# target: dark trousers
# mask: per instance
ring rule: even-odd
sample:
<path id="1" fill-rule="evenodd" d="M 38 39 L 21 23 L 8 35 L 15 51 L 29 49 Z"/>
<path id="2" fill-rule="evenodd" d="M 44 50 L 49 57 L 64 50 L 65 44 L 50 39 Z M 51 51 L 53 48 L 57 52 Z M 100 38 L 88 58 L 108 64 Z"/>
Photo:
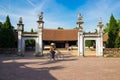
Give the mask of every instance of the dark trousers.
<path id="1" fill-rule="evenodd" d="M 51 54 L 51 56 L 54 60 L 55 54 L 54 50 Z"/>

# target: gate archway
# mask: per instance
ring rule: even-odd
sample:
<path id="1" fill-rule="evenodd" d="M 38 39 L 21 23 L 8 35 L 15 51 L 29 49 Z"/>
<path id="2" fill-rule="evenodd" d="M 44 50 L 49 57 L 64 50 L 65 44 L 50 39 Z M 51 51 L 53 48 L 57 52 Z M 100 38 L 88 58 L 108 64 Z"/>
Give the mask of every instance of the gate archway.
<path id="1" fill-rule="evenodd" d="M 22 18 L 20 18 L 18 25 L 17 23 L 18 29 L 18 53 L 19 55 L 24 54 L 25 44 L 25 40 L 30 39 L 34 39 L 36 43 L 35 50 L 36 55 L 40 55 L 38 54 L 42 55 L 43 53 L 43 30 L 44 24 L 43 17 L 43 13 L 42 11 L 39 15 L 39 20 L 37 21 L 38 23 L 38 27 L 37 32 L 29 33 L 27 33 L 23 32 L 24 28 L 23 29 L 24 25 L 22 22 Z M 84 56 L 85 44 L 85 40 L 95 40 L 96 42 L 96 56 L 103 56 L 103 42 L 102 35 L 103 37 L 102 31 L 103 27 L 102 29 L 103 26 L 101 18 L 100 20 L 97 26 L 98 26 L 97 33 L 88 33 L 84 32 L 82 25 L 83 24 L 82 17 L 79 13 L 78 15 L 78 19 L 77 23 L 78 27 L 78 55 Z"/>
<path id="2" fill-rule="evenodd" d="M 77 21 L 78 27 L 78 55 L 80 56 L 84 56 L 85 55 L 84 51 L 85 53 L 85 40 L 95 40 L 96 42 L 96 56 L 103 56 L 103 40 L 102 35 L 103 37 L 102 30 L 103 29 L 102 26 L 103 28 L 102 20 L 100 19 L 97 26 L 98 26 L 97 33 L 85 33 L 83 30 L 82 24 L 83 24 L 82 18 L 81 14 L 78 14 L 78 23 Z"/>
<path id="3" fill-rule="evenodd" d="M 26 40 L 34 40 L 35 42 L 35 52 L 33 53 L 37 53 L 38 49 L 37 51 L 38 47 L 37 49 L 38 46 L 37 41 L 38 41 L 37 37 L 23 37 L 22 40 L 22 49 L 24 54 L 26 52 L 25 48 L 26 44 Z"/>
<path id="4" fill-rule="evenodd" d="M 39 15 L 39 20 L 37 21 L 38 25 L 38 27 L 37 32 L 33 32 L 29 33 L 30 32 L 24 32 L 24 24 L 22 22 L 22 18 L 20 17 L 18 25 L 17 23 L 18 29 L 18 55 L 22 55 L 20 54 L 24 55 L 25 47 L 25 40 L 34 39 L 35 41 L 35 55 L 43 55 L 43 50 L 42 52 L 43 47 L 43 43 L 42 40 L 43 42 L 42 35 L 43 37 L 42 33 L 44 32 L 42 32 L 44 24 L 43 17 L 43 13 L 42 11 Z"/>

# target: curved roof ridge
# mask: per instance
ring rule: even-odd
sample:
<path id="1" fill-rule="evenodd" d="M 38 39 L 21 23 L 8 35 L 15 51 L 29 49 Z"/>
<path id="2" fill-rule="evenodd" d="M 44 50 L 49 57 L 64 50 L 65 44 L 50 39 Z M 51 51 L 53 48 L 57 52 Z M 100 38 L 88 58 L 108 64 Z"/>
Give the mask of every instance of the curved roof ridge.
<path id="1" fill-rule="evenodd" d="M 78 30 L 76 29 L 53 29 L 47 28 L 43 28 L 43 30 Z"/>

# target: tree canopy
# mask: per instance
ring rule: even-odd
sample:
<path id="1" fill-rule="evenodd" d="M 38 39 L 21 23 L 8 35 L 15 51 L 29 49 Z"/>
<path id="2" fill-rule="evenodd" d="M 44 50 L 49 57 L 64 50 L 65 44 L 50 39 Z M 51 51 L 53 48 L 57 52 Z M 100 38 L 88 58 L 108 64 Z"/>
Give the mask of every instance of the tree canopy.
<path id="1" fill-rule="evenodd" d="M 93 40 L 86 40 L 85 42 L 85 46 L 89 47 L 89 49 L 92 45 L 93 47 Z"/>
<path id="2" fill-rule="evenodd" d="M 108 33 L 109 29 L 109 24 L 107 23 L 104 28 L 103 30 L 103 34 Z"/>
<path id="3" fill-rule="evenodd" d="M 120 20 L 117 21 L 119 31 L 120 33 Z"/>
<path id="4" fill-rule="evenodd" d="M 34 32 L 33 28 L 32 27 L 31 32 Z"/>
<path id="5" fill-rule="evenodd" d="M 108 26 L 108 34 L 107 47 L 110 48 L 114 48 L 116 44 L 115 42 L 118 36 L 118 32 L 119 30 L 116 19 L 114 18 L 113 13 L 110 18 L 110 20 Z"/>
<path id="6" fill-rule="evenodd" d="M 26 40 L 25 44 L 26 42 L 26 47 L 31 47 L 33 49 L 35 46 L 35 40 L 31 39 L 30 40 Z M 33 28 L 32 27 L 31 32 L 34 32 Z"/>
<path id="7" fill-rule="evenodd" d="M 61 27 L 59 27 L 56 29 L 63 30 L 63 28 Z"/>
<path id="8" fill-rule="evenodd" d="M 0 22 L 0 30 L 2 26 L 2 22 Z"/>
<path id="9" fill-rule="evenodd" d="M 15 47 L 15 40 L 14 29 L 12 25 L 11 24 L 9 16 L 8 17 L 7 15 L 6 20 L 5 22 L 0 25 L 2 25 L 0 29 L 0 48 L 11 48 Z"/>

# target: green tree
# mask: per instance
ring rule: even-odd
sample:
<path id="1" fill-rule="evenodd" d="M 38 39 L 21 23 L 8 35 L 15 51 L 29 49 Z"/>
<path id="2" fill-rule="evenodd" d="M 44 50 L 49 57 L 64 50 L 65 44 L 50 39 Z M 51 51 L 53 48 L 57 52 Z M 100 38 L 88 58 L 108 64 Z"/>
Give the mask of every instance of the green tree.
<path id="1" fill-rule="evenodd" d="M 120 48 L 120 37 L 118 36 L 115 41 L 115 46 L 116 48 Z"/>
<path id="2" fill-rule="evenodd" d="M 10 19 L 8 15 L 7 15 L 5 23 L 3 25 L 4 28 L 13 30 L 14 27 L 11 25 Z"/>
<path id="3" fill-rule="evenodd" d="M 107 23 L 103 30 L 103 34 L 108 33 L 109 29 L 109 24 Z"/>
<path id="4" fill-rule="evenodd" d="M 94 33 L 98 33 L 97 29 L 96 28 Z"/>
<path id="5" fill-rule="evenodd" d="M 32 40 L 26 40 L 26 47 L 32 47 L 32 50 L 34 48 L 35 44 L 35 40 L 31 39 Z M 31 32 L 34 32 L 33 28 L 32 30 L 31 28 Z"/>
<path id="6" fill-rule="evenodd" d="M 92 45 L 93 47 L 93 40 L 86 40 L 85 43 L 85 47 L 86 45 L 89 49 Z"/>
<path id="7" fill-rule="evenodd" d="M 120 34 L 119 36 L 120 30 L 120 20 L 117 20 L 118 30 L 118 35 L 115 41 L 115 46 L 116 48 L 120 48 Z"/>
<path id="8" fill-rule="evenodd" d="M 0 47 L 3 48 L 11 48 L 15 47 L 15 42 L 14 29 L 12 25 L 11 24 L 9 16 L 8 17 L 7 15 L 6 20 L 2 26 L 0 30 Z"/>
<path id="9" fill-rule="evenodd" d="M 72 28 L 74 29 L 78 29 L 78 27 L 74 27 L 76 28 Z"/>
<path id="10" fill-rule="evenodd" d="M 0 22 L 0 30 L 2 26 L 2 22 Z"/>
<path id="11" fill-rule="evenodd" d="M 35 45 L 35 40 L 30 40 L 30 45 L 32 48 L 32 50 Z M 34 32 L 33 28 L 32 27 L 31 32 Z"/>
<path id="12" fill-rule="evenodd" d="M 117 21 L 119 31 L 120 33 L 120 20 Z"/>
<path id="13" fill-rule="evenodd" d="M 32 27 L 31 32 L 34 32 L 33 28 Z"/>
<path id="14" fill-rule="evenodd" d="M 108 35 L 107 46 L 109 48 L 114 48 L 115 46 L 115 41 L 118 35 L 118 28 L 116 20 L 113 15 L 113 13 L 110 18 L 109 25 Z"/>
<path id="15" fill-rule="evenodd" d="M 63 30 L 63 28 L 61 27 L 59 27 L 56 29 Z"/>

